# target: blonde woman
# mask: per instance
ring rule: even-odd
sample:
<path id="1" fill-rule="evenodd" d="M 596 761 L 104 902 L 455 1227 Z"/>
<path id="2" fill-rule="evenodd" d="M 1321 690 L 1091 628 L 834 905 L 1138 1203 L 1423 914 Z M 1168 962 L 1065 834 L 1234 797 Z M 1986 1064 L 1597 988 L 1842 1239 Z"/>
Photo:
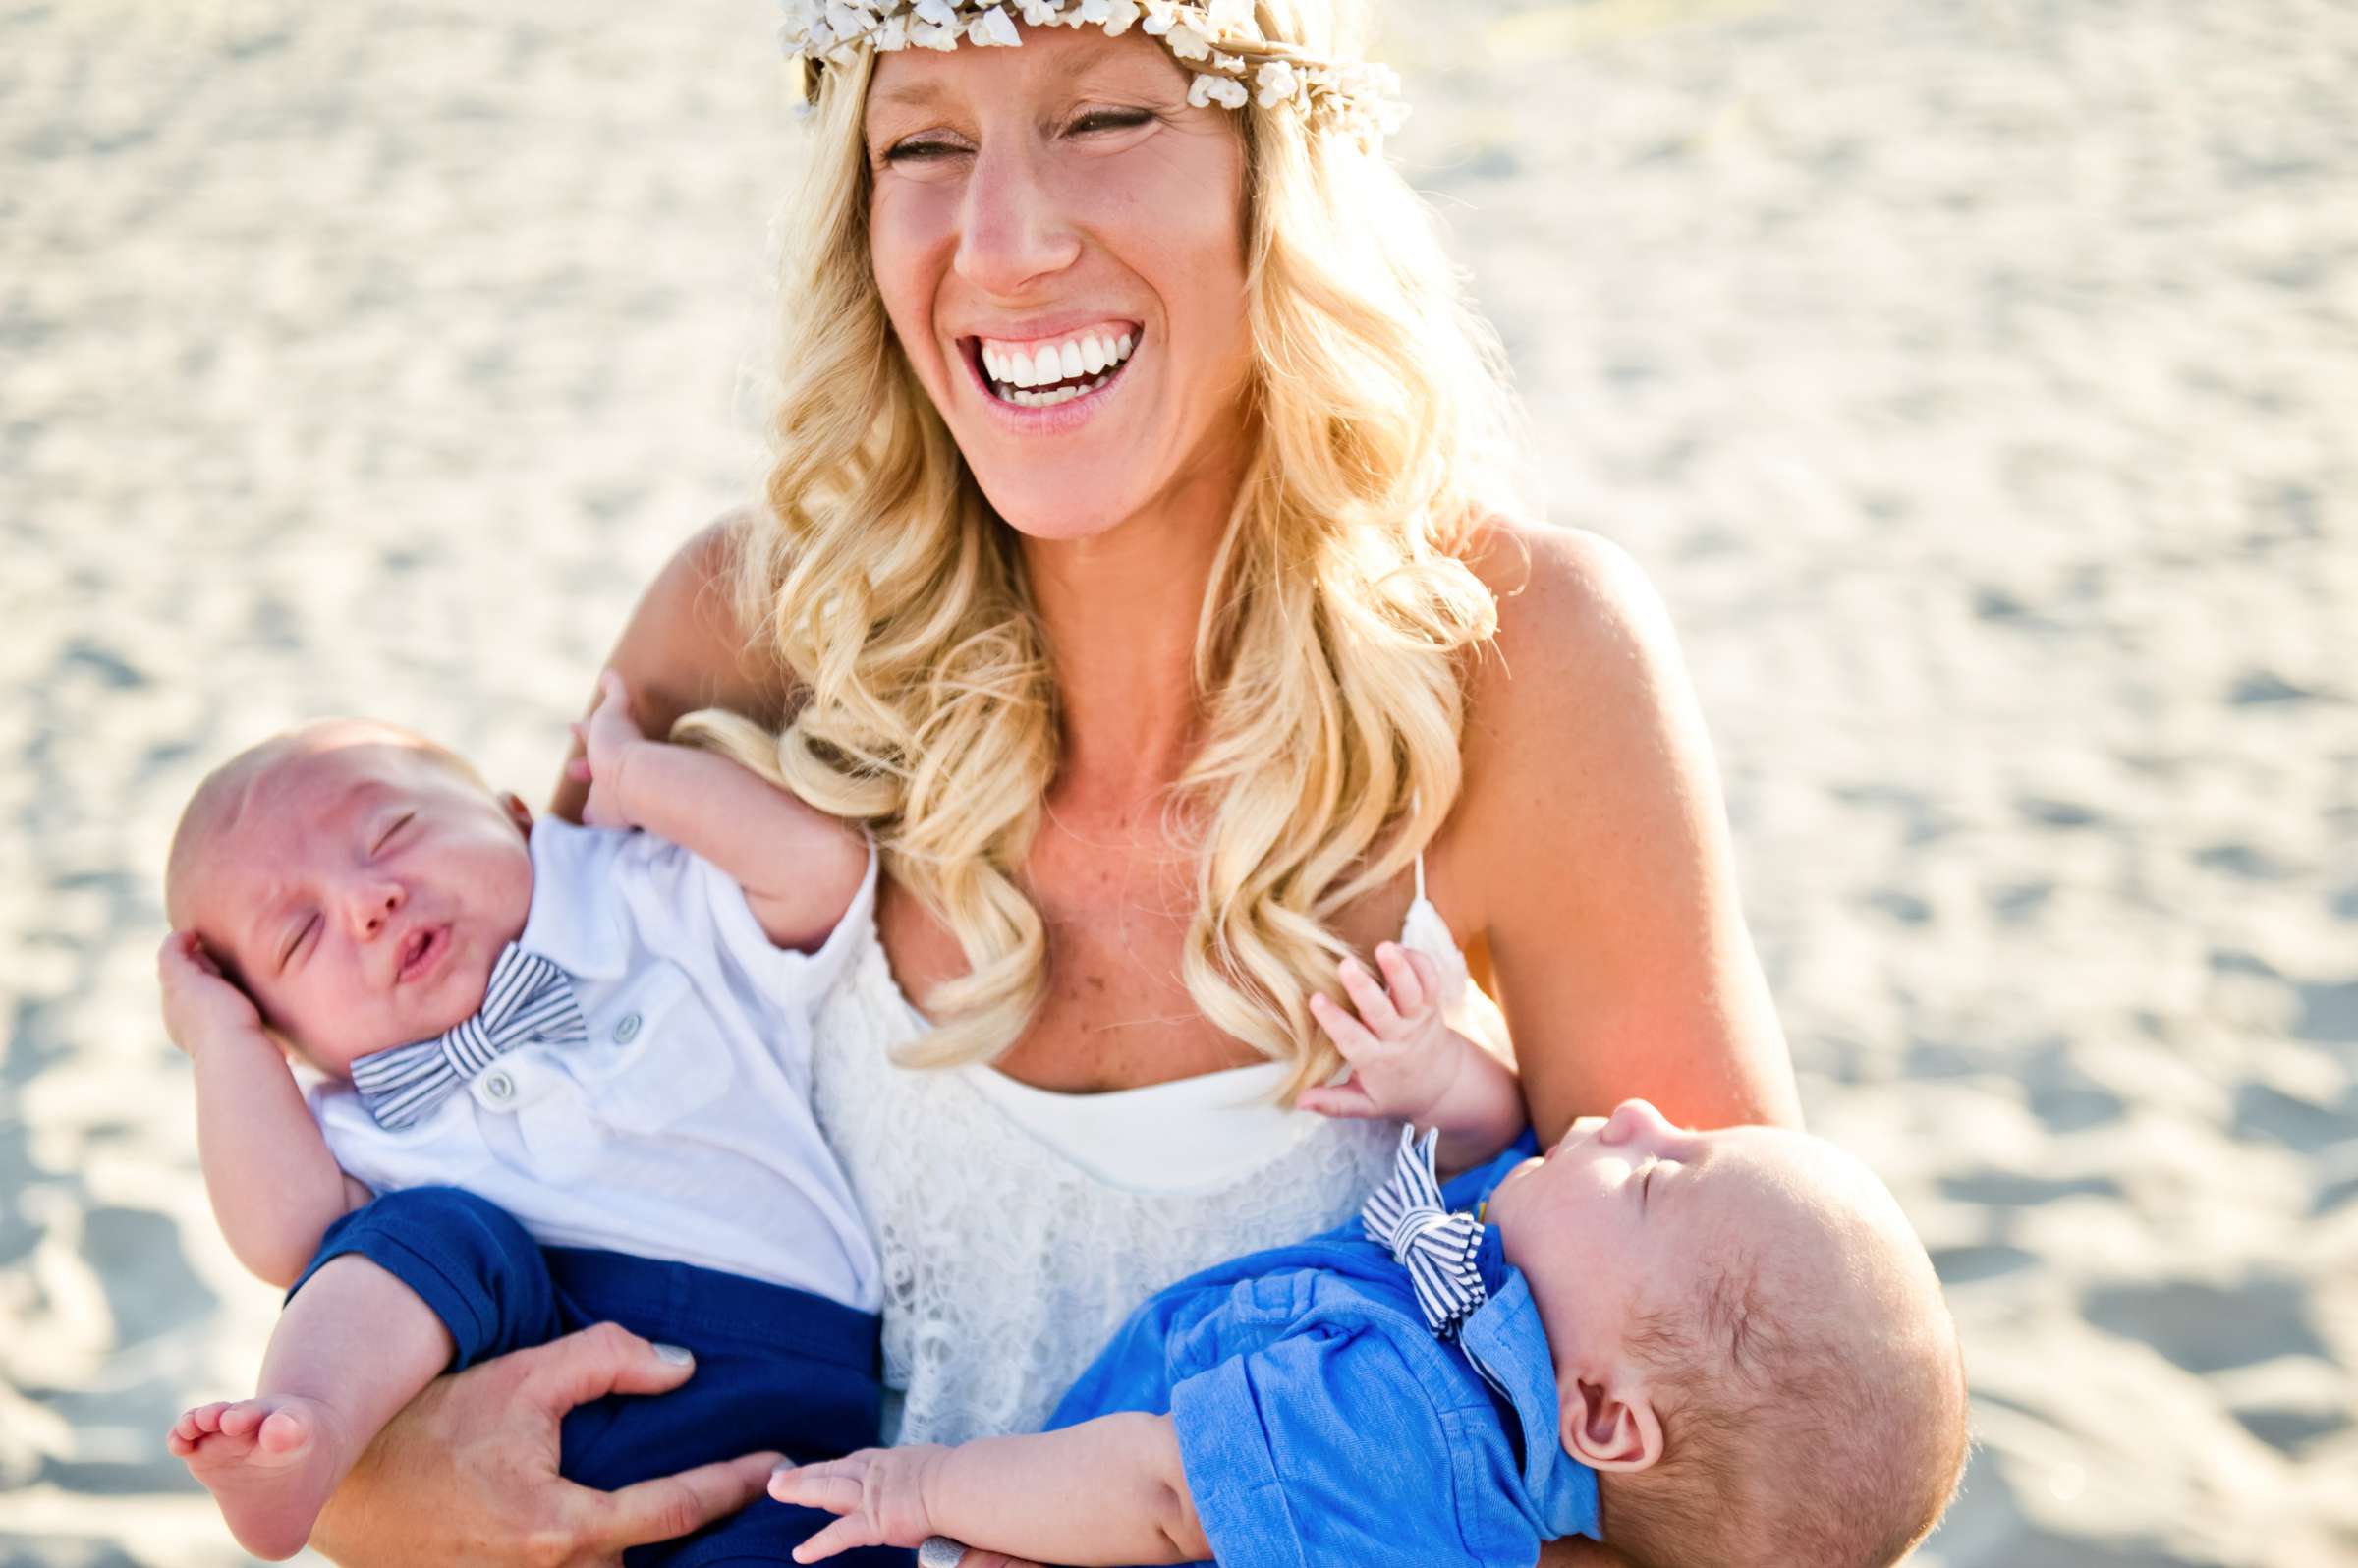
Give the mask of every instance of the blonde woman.
<path id="1" fill-rule="evenodd" d="M 1217 1259 L 1324 1228 L 1352 1213 L 1382 1171 L 1396 1130 L 1293 1108 L 1338 1065 L 1309 1008 L 1347 957 L 1394 940 L 1426 949 L 1454 981 L 1462 949 L 1506 1015 L 1539 1136 L 1637 1094 L 1695 1126 L 1796 1119 L 1788 1056 L 1741 918 L 1708 744 L 1662 610 L 1635 567 L 1600 539 L 1525 524 L 1504 501 L 1512 426 L 1494 346 L 1467 309 L 1421 207 L 1376 145 L 1389 108 L 1383 73 L 1351 67 L 1355 18 L 1316 1 L 874 0 L 788 10 L 814 94 L 811 181 L 796 211 L 777 462 L 764 507 L 697 535 L 648 589 L 613 654 L 650 727 L 713 706 L 784 733 L 758 749 L 810 800 L 871 825 L 884 866 L 870 946 L 819 1025 L 818 1109 L 886 1258 L 885 1357 L 903 1439 L 953 1439 L 1035 1425 L 1111 1327 L 1150 1291 Z M 759 1492 L 766 1455 L 604 1496 L 554 1479 L 556 1417 L 581 1399 L 671 1387 L 686 1372 L 620 1332 L 594 1332 L 443 1379 L 390 1428 L 330 1508 L 320 1543 L 341 1563 L 613 1563 L 624 1544 L 679 1534 Z M 1609 1560 L 1566 1541 L 1548 1562 Z"/>

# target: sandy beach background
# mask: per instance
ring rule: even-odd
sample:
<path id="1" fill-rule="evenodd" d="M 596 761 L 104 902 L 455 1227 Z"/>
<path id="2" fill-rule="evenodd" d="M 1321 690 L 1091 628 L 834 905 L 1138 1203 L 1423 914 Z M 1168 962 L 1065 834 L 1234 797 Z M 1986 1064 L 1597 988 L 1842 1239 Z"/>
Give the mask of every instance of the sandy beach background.
<path id="1" fill-rule="evenodd" d="M 1547 514 L 1618 538 L 1649 567 L 1677 616 L 1720 750 L 1751 909 L 1816 1122 L 1883 1171 L 1933 1247 L 1966 1331 L 1983 1448 L 1927 1563 L 2030 1568 L 2358 1563 L 2358 7 L 2320 0 L 1595 0 L 1581 4 L 1389 0 L 1391 48 L 1418 109 L 1397 149 L 1441 209 L 1519 367 Z M 179 1407 L 248 1389 L 274 1306 L 217 1241 L 196 1175 L 188 1072 L 153 1016 L 160 849 L 179 802 L 209 760 L 288 720 L 357 707 L 430 729 L 535 796 L 634 589 L 685 532 L 749 492 L 758 474 L 766 232 L 795 143 L 764 4 L 20 0 L 0 7 L 0 1566 L 206 1568 L 242 1561 L 161 1439 Z"/>

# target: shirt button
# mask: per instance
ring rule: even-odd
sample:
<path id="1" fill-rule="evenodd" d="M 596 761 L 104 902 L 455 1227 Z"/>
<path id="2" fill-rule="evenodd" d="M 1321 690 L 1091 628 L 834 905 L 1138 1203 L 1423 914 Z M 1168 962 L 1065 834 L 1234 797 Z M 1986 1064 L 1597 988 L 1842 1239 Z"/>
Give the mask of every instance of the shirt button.
<path id="1" fill-rule="evenodd" d="M 635 1038 L 641 1029 L 643 1021 L 642 1016 L 636 1012 L 627 1014 L 618 1021 L 613 1032 L 613 1038 L 618 1043 L 628 1043 Z"/>
<path id="2" fill-rule="evenodd" d="M 483 1083 L 484 1094 L 494 1101 L 504 1102 L 513 1098 L 516 1092 L 516 1085 L 511 1075 L 505 1069 L 495 1069 L 484 1076 Z"/>

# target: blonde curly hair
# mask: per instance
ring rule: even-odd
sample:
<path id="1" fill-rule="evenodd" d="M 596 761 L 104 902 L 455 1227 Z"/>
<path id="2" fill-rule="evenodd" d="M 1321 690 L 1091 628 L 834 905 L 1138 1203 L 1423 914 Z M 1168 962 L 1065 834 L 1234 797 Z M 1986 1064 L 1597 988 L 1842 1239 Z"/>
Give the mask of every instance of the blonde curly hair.
<path id="1" fill-rule="evenodd" d="M 1495 340 L 1470 308 L 1422 202 L 1382 157 L 1285 113 L 1244 110 L 1254 453 L 1203 603 L 1194 651 L 1202 737 L 1172 793 L 1165 820 L 1199 860 L 1182 978 L 1206 1018 L 1270 1059 L 1292 1063 L 1283 1097 L 1330 1076 L 1338 1061 L 1306 1006 L 1348 949 L 1331 923 L 1353 900 L 1395 879 L 1446 817 L 1457 795 L 1465 661 L 1495 630 L 1494 599 L 1463 561 L 1477 524 L 1505 504 L 1516 418 Z M 895 339 L 870 273 L 863 113 L 873 56 L 824 74 L 812 114 L 813 145 L 782 264 L 787 335 L 765 516 L 739 535 L 735 584 L 741 616 L 802 686 L 803 704 L 783 736 L 749 750 L 820 809 L 870 824 L 889 873 L 955 935 L 969 968 L 921 998 L 940 1027 L 908 1045 L 903 1065 L 936 1066 L 991 1060 L 1019 1038 L 1046 988 L 1044 925 L 1017 879 L 1060 762 L 1057 692 L 1014 531 L 993 514 Z M 1327 56 L 1347 46 L 1352 0 L 1261 0 L 1265 35 Z"/>

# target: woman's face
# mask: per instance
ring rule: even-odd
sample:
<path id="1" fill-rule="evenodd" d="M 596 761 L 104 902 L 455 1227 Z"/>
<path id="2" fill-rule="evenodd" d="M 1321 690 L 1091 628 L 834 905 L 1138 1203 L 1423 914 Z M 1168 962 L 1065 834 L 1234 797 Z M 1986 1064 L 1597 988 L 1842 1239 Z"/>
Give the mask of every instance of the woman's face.
<path id="1" fill-rule="evenodd" d="M 1189 77 L 1155 40 L 1136 32 L 1109 39 L 1096 28 L 1025 28 L 1022 47 L 897 51 L 877 59 L 865 111 L 873 271 L 895 333 L 994 509 L 1022 532 L 1044 539 L 1089 536 L 1199 489 L 1222 513 L 1242 471 L 1249 357 L 1242 230 L 1243 149 L 1235 113 L 1186 103 Z"/>

